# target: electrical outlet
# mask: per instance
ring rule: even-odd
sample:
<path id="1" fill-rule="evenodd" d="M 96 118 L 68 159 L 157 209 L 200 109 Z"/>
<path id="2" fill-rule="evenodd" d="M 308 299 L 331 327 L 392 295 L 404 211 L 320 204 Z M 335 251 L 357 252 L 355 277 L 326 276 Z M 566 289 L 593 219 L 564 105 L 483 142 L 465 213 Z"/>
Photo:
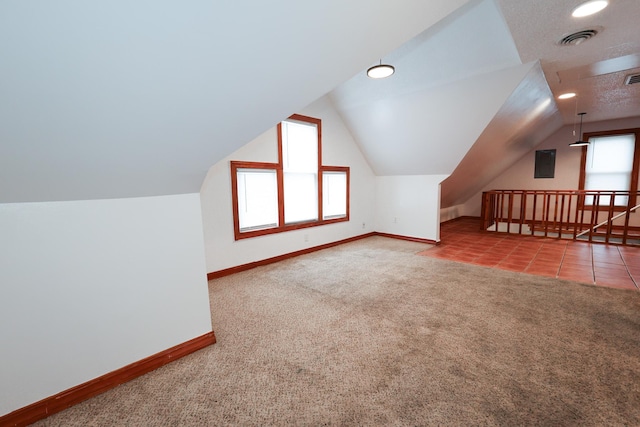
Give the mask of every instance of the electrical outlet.
<path id="1" fill-rule="evenodd" d="M 394 221 L 392 222 L 397 223 L 397 217 L 394 217 Z"/>
<path id="2" fill-rule="evenodd" d="M 365 222 L 362 223 L 362 228 L 365 229 Z"/>
<path id="3" fill-rule="evenodd" d="M 308 242 L 309 241 L 309 237 L 308 234 L 304 234 L 304 242 Z"/>

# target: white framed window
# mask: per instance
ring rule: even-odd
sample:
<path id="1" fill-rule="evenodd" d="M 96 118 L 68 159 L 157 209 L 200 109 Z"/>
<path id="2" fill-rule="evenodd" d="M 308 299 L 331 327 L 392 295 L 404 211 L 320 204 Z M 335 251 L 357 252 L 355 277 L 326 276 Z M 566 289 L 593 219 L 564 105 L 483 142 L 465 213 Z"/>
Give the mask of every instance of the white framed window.
<path id="1" fill-rule="evenodd" d="M 284 186 L 284 202 L 285 224 L 290 224 L 308 221 L 314 221 L 318 219 L 318 132 L 317 124 L 288 120 L 281 123 L 281 137 Z"/>
<path id="2" fill-rule="evenodd" d="M 342 171 L 322 171 L 323 189 L 323 219 L 341 218 L 347 216 L 347 202 L 348 198 L 347 191 L 348 187 L 347 178 L 347 173 Z"/>
<path id="3" fill-rule="evenodd" d="M 239 168 L 237 171 L 237 195 L 239 228 L 241 232 L 278 227 L 278 204 L 277 175 L 275 170 L 263 169 L 255 169 Z"/>
<path id="4" fill-rule="evenodd" d="M 343 166 L 328 166 L 322 164 L 322 135 L 320 119 L 295 114 L 278 125 L 278 163 L 268 163 L 237 161 L 230 161 L 234 226 L 234 232 L 236 240 L 292 230 L 329 224 L 349 220 L 349 185 L 350 168 Z"/>
<path id="5" fill-rule="evenodd" d="M 634 162 L 636 139 L 635 133 L 619 134 L 590 137 L 586 152 L 586 159 L 584 167 L 584 189 L 595 191 L 632 191 L 632 181 L 634 170 Z M 626 206 L 628 202 L 628 196 L 616 196 L 614 206 Z M 601 195 L 598 199 L 599 206 L 608 206 L 611 201 L 609 195 Z M 587 196 L 584 202 L 588 205 L 594 205 L 594 196 Z"/>

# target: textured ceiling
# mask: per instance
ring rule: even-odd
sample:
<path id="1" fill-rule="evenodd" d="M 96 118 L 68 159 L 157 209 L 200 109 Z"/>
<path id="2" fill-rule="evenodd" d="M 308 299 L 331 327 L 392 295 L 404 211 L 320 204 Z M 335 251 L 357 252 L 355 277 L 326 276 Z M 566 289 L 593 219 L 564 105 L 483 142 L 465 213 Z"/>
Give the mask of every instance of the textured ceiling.
<path id="1" fill-rule="evenodd" d="M 529 0 L 498 0 L 523 62 L 539 60 L 550 87 L 555 96 L 565 92 L 576 92 L 579 97 L 557 102 L 565 124 L 574 123 L 576 112 L 587 112 L 585 122 L 636 116 L 640 115 L 640 85 L 624 86 L 625 75 L 640 72 L 640 68 L 631 68 L 617 72 L 594 76 L 577 74 L 571 71 L 601 61 L 640 53 L 640 33 L 638 22 L 640 15 L 640 0 L 611 0 L 609 6 L 602 11 L 589 17 L 573 18 L 571 12 L 582 0 L 533 1 Z M 594 27 L 600 31 L 596 36 L 577 45 L 561 46 L 555 43 L 567 34 Z M 566 78 L 559 78 L 564 74 Z"/>

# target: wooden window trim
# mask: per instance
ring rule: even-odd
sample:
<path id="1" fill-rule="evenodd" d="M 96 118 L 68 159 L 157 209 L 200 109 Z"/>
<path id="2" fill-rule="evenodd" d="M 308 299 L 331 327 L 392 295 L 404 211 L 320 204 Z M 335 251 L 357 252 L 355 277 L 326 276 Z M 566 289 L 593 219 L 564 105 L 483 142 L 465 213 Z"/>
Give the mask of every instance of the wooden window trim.
<path id="1" fill-rule="evenodd" d="M 640 128 L 633 128 L 629 129 L 622 129 L 584 133 L 583 139 L 588 141 L 590 137 L 611 136 L 629 134 L 635 134 L 635 141 L 633 165 L 630 182 L 629 206 L 633 206 L 637 205 L 638 176 L 640 172 Z M 585 170 L 587 157 L 587 146 L 583 146 L 581 156 L 579 183 L 579 190 L 585 190 L 586 174 Z M 592 205 L 586 205 L 584 196 L 579 199 L 580 206 L 583 210 L 587 206 Z M 624 206 L 614 206 L 613 211 L 623 211 L 628 208 Z M 608 208 L 607 205 L 601 208 Z"/>
<path id="2" fill-rule="evenodd" d="M 318 139 L 318 219 L 294 224 L 285 224 L 284 217 L 284 187 L 282 129 L 281 123 L 277 124 L 278 163 L 235 161 L 230 162 L 234 232 L 235 240 L 250 238 L 317 226 L 349 221 L 350 217 L 350 168 L 343 166 L 331 166 L 322 164 L 322 130 L 321 119 L 311 117 L 293 113 L 287 120 L 293 120 L 317 125 Z M 240 231 L 238 207 L 237 169 L 263 169 L 276 171 L 278 198 L 278 227 L 244 232 Z M 346 183 L 347 187 L 346 196 L 346 217 L 323 219 L 322 172 L 346 172 Z"/>

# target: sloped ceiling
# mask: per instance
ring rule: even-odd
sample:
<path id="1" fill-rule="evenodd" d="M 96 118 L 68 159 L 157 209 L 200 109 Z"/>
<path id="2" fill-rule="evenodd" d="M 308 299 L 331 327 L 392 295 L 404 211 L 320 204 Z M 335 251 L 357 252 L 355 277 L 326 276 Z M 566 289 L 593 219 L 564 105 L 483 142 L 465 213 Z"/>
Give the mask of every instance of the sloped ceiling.
<path id="1" fill-rule="evenodd" d="M 216 2 L 201 0 L 179 2 L 166 0 L 89 2 L 79 0 L 35 1 L 6 0 L 0 3 L 0 202 L 90 199 L 198 192 L 209 167 L 296 110 L 302 108 L 462 6 L 467 0 L 400 0 L 392 2 L 371 2 L 366 0 L 306 2 L 288 0 Z"/>
<path id="2" fill-rule="evenodd" d="M 562 120 L 550 90 L 546 83 L 545 77 L 540 64 L 536 62 L 514 91 L 507 99 L 453 172 L 441 185 L 441 209 L 463 203 L 478 192 L 492 179 L 498 176 L 514 163 L 529 152 L 563 125 Z"/>
<path id="3" fill-rule="evenodd" d="M 455 168 L 503 104 L 527 74 L 532 65 L 521 65 L 519 56 L 500 11 L 492 0 L 471 2 L 385 57 L 383 61 L 391 63 L 397 68 L 391 79 L 371 80 L 362 72 L 332 91 L 331 98 L 361 146 L 375 173 L 381 175 L 451 174 Z"/>

